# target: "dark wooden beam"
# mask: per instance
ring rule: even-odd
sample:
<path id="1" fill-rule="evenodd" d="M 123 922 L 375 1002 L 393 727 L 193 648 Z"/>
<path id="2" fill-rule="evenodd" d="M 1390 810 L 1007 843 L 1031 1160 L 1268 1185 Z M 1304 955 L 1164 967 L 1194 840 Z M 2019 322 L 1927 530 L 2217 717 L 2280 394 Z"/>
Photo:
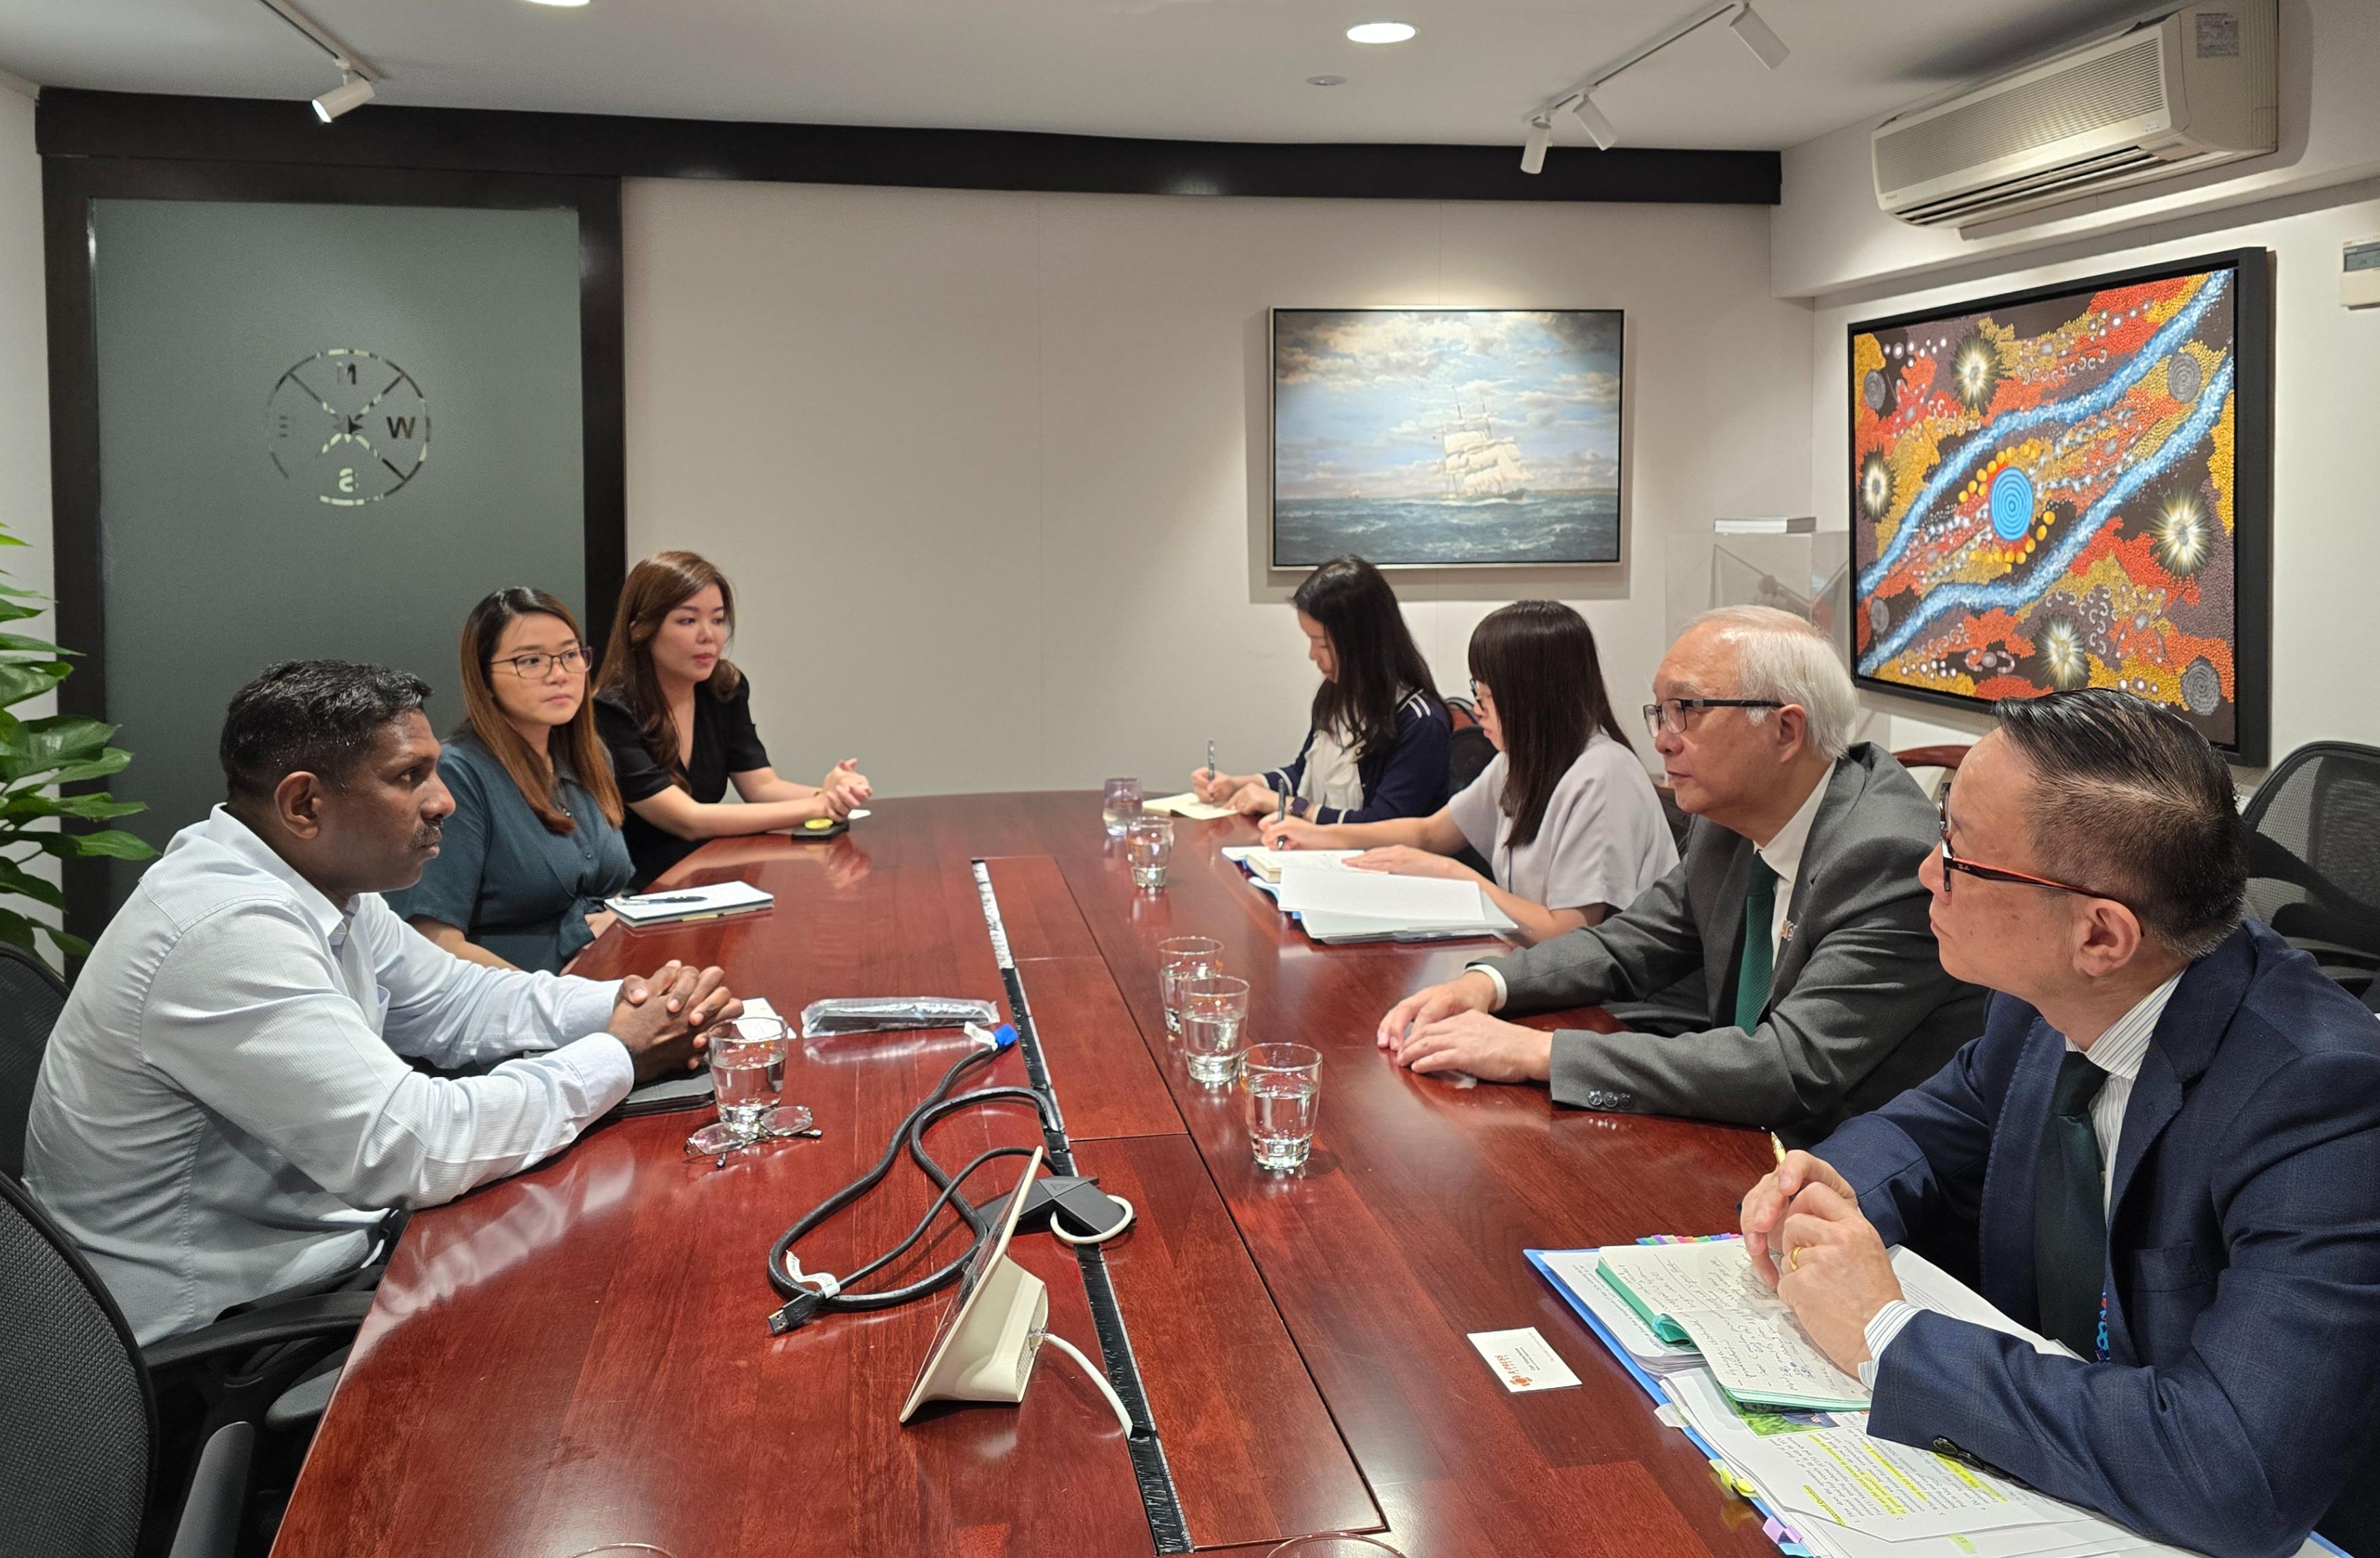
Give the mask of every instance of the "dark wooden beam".
<path id="1" fill-rule="evenodd" d="M 1537 176 L 1519 171 L 1519 126 L 1512 145 L 1207 142 L 1016 132 L 760 123 L 371 105 L 323 126 L 305 103 L 54 90 L 43 91 L 37 109 L 37 147 L 44 156 L 202 160 L 552 175 L 679 177 L 1029 191 L 1330 198 L 1777 204 L 1781 178 L 1779 154 L 1765 151 L 1559 148 Z"/>

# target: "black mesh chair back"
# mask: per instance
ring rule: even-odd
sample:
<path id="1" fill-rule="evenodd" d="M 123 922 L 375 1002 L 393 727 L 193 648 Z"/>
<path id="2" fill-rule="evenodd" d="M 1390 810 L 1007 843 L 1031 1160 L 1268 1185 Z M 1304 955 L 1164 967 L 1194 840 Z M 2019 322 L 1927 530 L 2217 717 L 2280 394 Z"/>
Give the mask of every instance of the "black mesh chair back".
<path id="1" fill-rule="evenodd" d="M 140 1535 L 154 1441 L 153 1403 L 132 1336 L 95 1274 L 12 1176 L 0 1175 L 0 1504 L 6 1528 L 0 1544 L 14 1558 L 129 1558 Z"/>
<path id="2" fill-rule="evenodd" d="M 2352 991 L 2364 992 L 2380 968 L 2380 749 L 2343 742 L 2319 742 L 2299 749 L 2281 762 L 2256 791 L 2242 816 L 2250 830 L 2249 908 L 2289 941 L 2315 956 L 2327 973 Z"/>
<path id="3" fill-rule="evenodd" d="M 48 1039 L 68 994 L 65 982 L 35 955 L 15 945 L 0 943 L 0 1174 L 21 1179 L 27 1117 Z"/>

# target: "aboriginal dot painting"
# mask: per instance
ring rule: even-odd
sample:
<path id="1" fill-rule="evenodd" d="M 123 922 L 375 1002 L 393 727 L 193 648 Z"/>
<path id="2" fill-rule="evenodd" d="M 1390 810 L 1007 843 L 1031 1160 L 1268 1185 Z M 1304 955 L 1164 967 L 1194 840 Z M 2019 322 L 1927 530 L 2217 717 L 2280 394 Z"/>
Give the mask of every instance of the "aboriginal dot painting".
<path id="1" fill-rule="evenodd" d="M 1864 682 L 1980 702 L 2089 686 L 2119 688 L 2182 712 L 2217 746 L 2239 746 L 2240 544 L 2239 267 L 2224 265 L 1852 329 L 1851 341 L 1854 667 Z"/>

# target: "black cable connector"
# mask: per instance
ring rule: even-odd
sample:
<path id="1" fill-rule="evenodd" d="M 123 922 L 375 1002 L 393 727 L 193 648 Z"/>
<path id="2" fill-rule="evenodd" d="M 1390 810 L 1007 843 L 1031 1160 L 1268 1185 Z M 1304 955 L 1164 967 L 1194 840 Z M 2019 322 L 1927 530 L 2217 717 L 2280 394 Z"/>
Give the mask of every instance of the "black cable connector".
<path id="1" fill-rule="evenodd" d="M 782 1336 L 799 1327 L 816 1316 L 824 1304 L 824 1295 L 805 1288 L 769 1318 L 768 1328 L 771 1336 Z"/>

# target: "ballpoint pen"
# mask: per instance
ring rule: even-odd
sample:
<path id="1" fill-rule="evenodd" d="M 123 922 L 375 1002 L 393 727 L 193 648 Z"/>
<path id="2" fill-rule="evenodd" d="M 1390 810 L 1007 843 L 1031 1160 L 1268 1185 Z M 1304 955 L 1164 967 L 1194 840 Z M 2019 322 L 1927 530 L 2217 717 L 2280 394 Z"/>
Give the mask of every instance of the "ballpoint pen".
<path id="1" fill-rule="evenodd" d="M 1216 763 L 1217 760 L 1216 744 L 1211 737 L 1208 744 L 1208 756 L 1207 772 L 1210 785 L 1217 777 Z"/>
<path id="2" fill-rule="evenodd" d="M 640 907 L 678 904 L 697 904 L 706 902 L 705 898 L 698 895 L 679 895 L 662 896 L 641 896 L 625 900 Z"/>

